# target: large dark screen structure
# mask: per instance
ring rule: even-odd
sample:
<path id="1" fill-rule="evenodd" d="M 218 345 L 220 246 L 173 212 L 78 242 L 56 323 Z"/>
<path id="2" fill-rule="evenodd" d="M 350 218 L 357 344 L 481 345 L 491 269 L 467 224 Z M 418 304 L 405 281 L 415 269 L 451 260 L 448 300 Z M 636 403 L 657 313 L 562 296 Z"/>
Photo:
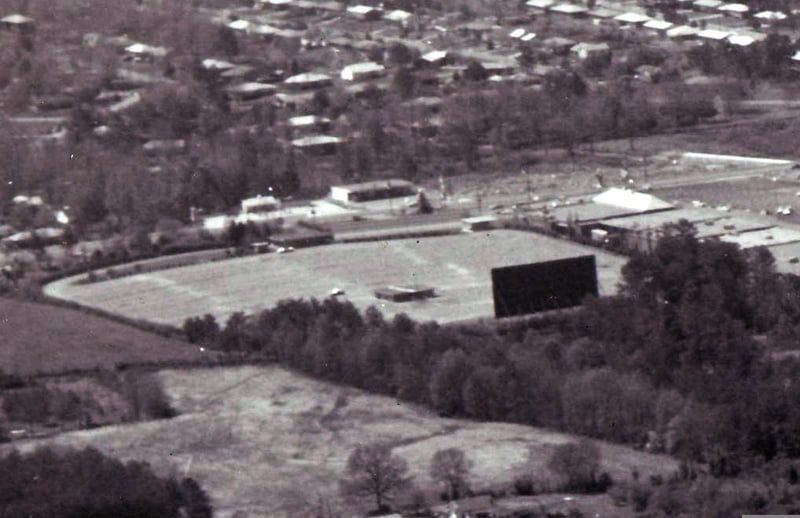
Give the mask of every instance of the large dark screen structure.
<path id="1" fill-rule="evenodd" d="M 598 295 L 598 289 L 595 256 L 589 255 L 573 258 L 497 268 L 491 270 L 495 312 L 496 318 L 523 315 L 548 310 L 570 307 L 580 305 L 586 295 Z"/>

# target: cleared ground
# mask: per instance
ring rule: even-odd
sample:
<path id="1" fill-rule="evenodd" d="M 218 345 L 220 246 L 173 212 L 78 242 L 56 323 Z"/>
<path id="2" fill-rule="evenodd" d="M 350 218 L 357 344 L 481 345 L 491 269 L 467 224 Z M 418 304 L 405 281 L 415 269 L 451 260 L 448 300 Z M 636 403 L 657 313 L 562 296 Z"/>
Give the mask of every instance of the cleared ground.
<path id="1" fill-rule="evenodd" d="M 219 518 L 230 518 L 237 510 L 249 517 L 309 516 L 319 501 L 337 503 L 339 479 L 351 451 L 360 444 L 383 441 L 394 445 L 394 452 L 407 460 L 417 483 L 432 499 L 437 490 L 427 475 L 430 460 L 437 449 L 456 447 L 463 449 L 473 464 L 471 483 L 474 488 L 511 483 L 517 474 L 532 473 L 536 484 L 552 477 L 545 465 L 555 446 L 576 439 L 568 435 L 523 426 L 439 418 L 420 408 L 348 388 L 318 382 L 276 367 L 244 367 L 203 370 L 162 371 L 159 376 L 181 415 L 175 419 L 108 427 L 64 434 L 46 441 L 17 442 L 13 445 L 24 452 L 44 444 L 92 446 L 127 461 L 134 459 L 149 462 L 158 473 L 194 476 L 209 491 Z M 603 468 L 617 480 L 629 480 L 635 468 L 645 481 L 653 473 L 669 474 L 677 470 L 677 463 L 668 457 L 649 454 L 600 442 Z M 630 509 L 608 506 L 594 508 L 597 517 L 631 517 Z"/>
<path id="2" fill-rule="evenodd" d="M 39 304 L 23 302 L 0 298 L 0 368 L 5 372 L 23 375 L 58 372 L 76 369 L 111 368 L 118 363 L 129 363 L 146 361 L 187 360 L 198 358 L 201 354 L 199 350 L 180 341 L 168 339 L 79 311 Z"/>
<path id="3" fill-rule="evenodd" d="M 134 318 L 180 326 L 187 317 L 210 313 L 223 320 L 234 311 L 255 312 L 288 298 L 325 298 L 333 288 L 344 289 L 347 298 L 363 309 L 374 304 L 388 316 L 404 311 L 415 319 L 445 322 L 493 315 L 490 269 L 494 267 L 557 259 L 587 254 L 596 255 L 601 295 L 614 293 L 625 258 L 563 240 L 530 233 L 511 231 L 488 232 L 440 237 L 334 245 L 304 249 L 288 254 L 266 254 L 154 272 L 78 286 L 68 279 L 46 286 L 46 293 Z M 392 303 L 375 298 L 373 290 L 386 285 L 413 284 L 433 285 L 439 295 L 432 299 L 407 303 Z"/>

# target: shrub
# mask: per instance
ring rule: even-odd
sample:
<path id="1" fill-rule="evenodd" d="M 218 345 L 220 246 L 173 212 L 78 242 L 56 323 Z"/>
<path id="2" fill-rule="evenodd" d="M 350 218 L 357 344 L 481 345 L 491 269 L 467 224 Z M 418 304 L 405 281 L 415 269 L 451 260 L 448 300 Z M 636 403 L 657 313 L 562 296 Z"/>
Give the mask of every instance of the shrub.
<path id="1" fill-rule="evenodd" d="M 524 496 L 530 496 L 535 494 L 533 478 L 529 475 L 523 475 L 518 477 L 514 481 L 514 489 L 517 495 Z"/>

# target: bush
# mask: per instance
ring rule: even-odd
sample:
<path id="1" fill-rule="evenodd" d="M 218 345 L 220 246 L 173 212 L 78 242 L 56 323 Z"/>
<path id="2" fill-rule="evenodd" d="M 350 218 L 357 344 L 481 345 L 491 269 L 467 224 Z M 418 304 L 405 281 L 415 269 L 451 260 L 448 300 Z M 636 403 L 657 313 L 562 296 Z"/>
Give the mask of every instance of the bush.
<path id="1" fill-rule="evenodd" d="M 518 477 L 514 481 L 514 489 L 517 495 L 524 496 L 530 496 L 535 494 L 533 479 L 530 475 L 523 475 Z"/>
<path id="2" fill-rule="evenodd" d="M 558 446 L 549 461 L 548 467 L 566 480 L 566 489 L 570 491 L 592 492 L 597 490 L 603 485 L 610 486 L 610 478 L 605 472 L 598 480 L 597 475 L 600 465 L 600 451 L 595 444 L 587 440 L 576 443 L 569 443 Z"/>

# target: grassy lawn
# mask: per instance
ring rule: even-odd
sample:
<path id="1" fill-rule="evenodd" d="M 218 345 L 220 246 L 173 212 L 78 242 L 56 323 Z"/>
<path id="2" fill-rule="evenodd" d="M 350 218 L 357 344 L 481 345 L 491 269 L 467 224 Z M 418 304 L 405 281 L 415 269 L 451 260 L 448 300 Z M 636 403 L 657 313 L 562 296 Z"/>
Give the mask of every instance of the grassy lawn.
<path id="1" fill-rule="evenodd" d="M 45 288 L 49 294 L 118 313 L 127 317 L 180 326 L 187 317 L 211 313 L 222 321 L 233 311 L 257 311 L 288 298 L 325 298 L 332 288 L 345 289 L 346 297 L 363 310 L 373 304 L 389 316 L 403 311 L 420 321 L 436 320 L 440 322 L 494 316 L 490 268 L 592 254 L 596 255 L 601 295 L 614 293 L 624 258 L 567 241 L 530 233 L 511 231 L 495 231 L 486 233 L 335 245 L 303 249 L 290 254 L 266 254 L 141 274 L 92 284 L 75 285 L 66 280 Z M 438 296 L 432 299 L 407 303 L 392 303 L 374 298 L 374 289 L 391 285 L 426 284 L 435 287 Z"/>
<path id="2" fill-rule="evenodd" d="M 160 373 L 165 388 L 181 415 L 173 419 L 68 433 L 46 441 L 53 444 L 79 447 L 90 445 L 124 460 L 136 459 L 149 462 L 159 472 L 194 476 L 211 494 L 218 517 L 228 517 L 241 510 L 251 517 L 308 516 L 319 501 L 338 502 L 338 481 L 351 451 L 360 444 L 383 441 L 394 445 L 394 452 L 407 460 L 417 484 L 434 504 L 438 490 L 427 475 L 431 457 L 440 448 L 457 447 L 463 449 L 473 464 L 471 484 L 474 489 L 510 484 L 517 474 L 530 473 L 539 483 L 552 477 L 545 465 L 555 447 L 576 438 L 568 435 L 524 426 L 440 418 L 425 410 L 395 400 L 313 380 L 274 366 L 167 371 Z M 669 474 L 678 468 L 673 459 L 599 442 L 603 467 L 617 480 L 629 480 L 635 468 L 645 480 L 651 473 Z M 601 516 L 631 516 L 630 509 L 613 508 L 606 500 Z M 21 450 L 31 450 L 45 441 L 15 442 Z"/>
<path id="3" fill-rule="evenodd" d="M 187 360 L 199 358 L 201 353 L 198 349 L 176 340 L 171 340 L 102 318 L 74 310 L 46 305 L 0 298 L 0 367 L 4 372 L 24 375 L 59 372 L 76 369 L 113 368 L 115 364 L 142 361 Z"/>

